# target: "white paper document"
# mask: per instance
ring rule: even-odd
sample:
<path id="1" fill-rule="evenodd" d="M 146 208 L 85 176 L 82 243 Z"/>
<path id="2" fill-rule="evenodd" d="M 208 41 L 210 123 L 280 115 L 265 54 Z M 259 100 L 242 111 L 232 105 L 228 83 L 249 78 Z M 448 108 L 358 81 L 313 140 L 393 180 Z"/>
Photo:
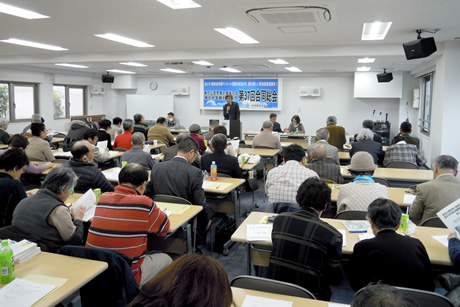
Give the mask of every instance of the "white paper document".
<path id="1" fill-rule="evenodd" d="M 105 149 L 106 151 L 108 141 L 106 140 L 104 141 L 98 141 L 96 146 L 99 148 L 100 152 L 105 152 Z"/>
<path id="2" fill-rule="evenodd" d="M 150 154 L 151 148 L 150 147 L 145 145 L 143 148 L 143 151 L 149 154 Z"/>
<path id="3" fill-rule="evenodd" d="M 42 284 L 25 280 L 23 279 L 17 278 L 5 286 L 0 290 L 0 301 L 2 306 L 18 307 L 27 306 L 31 306 L 54 289 L 56 285 Z"/>
<path id="4" fill-rule="evenodd" d="M 416 197 L 416 195 L 406 194 L 404 196 L 403 203 L 408 204 L 412 204 Z"/>
<path id="5" fill-rule="evenodd" d="M 230 141 L 231 144 L 234 149 L 234 150 L 238 149 L 239 145 L 239 142 L 241 141 L 237 140 L 234 140 Z"/>
<path id="6" fill-rule="evenodd" d="M 257 296 L 247 295 L 246 296 L 241 307 L 290 307 L 294 306 L 292 301 L 288 301 L 273 299 L 266 298 Z"/>
<path id="7" fill-rule="evenodd" d="M 445 207 L 436 214 L 447 227 L 451 232 L 457 232 L 460 236 L 460 199 L 458 199 L 446 207 Z"/>
<path id="8" fill-rule="evenodd" d="M 83 221 L 87 221 L 92 218 L 94 217 L 96 206 L 96 197 L 94 193 L 90 188 L 86 193 L 77 200 L 72 206 L 72 210 L 78 210 L 79 206 L 84 206 L 85 208 L 85 213 L 83 219 Z"/>
<path id="9" fill-rule="evenodd" d="M 114 182 L 118 182 L 118 178 L 119 172 L 111 172 L 113 171 L 106 172 L 108 171 L 104 171 L 102 172 L 108 181 Z"/>
<path id="10" fill-rule="evenodd" d="M 433 238 L 442 244 L 446 247 L 448 247 L 448 238 L 447 240 L 448 235 L 440 235 L 436 236 L 432 236 L 432 238 Z"/>
<path id="11" fill-rule="evenodd" d="M 54 157 L 73 157 L 70 151 L 66 152 L 60 151 L 56 152 L 53 153 Z"/>
<path id="12" fill-rule="evenodd" d="M 271 239 L 271 235 L 272 225 L 264 224 L 248 224 L 247 227 L 247 240 L 250 241 L 270 241 Z"/>
<path id="13" fill-rule="evenodd" d="M 350 307 L 350 305 L 349 304 L 333 303 L 328 303 L 328 307 Z"/>
<path id="14" fill-rule="evenodd" d="M 365 233 L 363 234 L 359 234 L 358 236 L 360 241 L 368 239 L 371 239 L 375 237 L 374 234 L 370 233 Z"/>
<path id="15" fill-rule="evenodd" d="M 346 230 L 344 229 L 336 229 L 342 234 L 343 242 L 342 246 L 345 247 L 346 245 Z"/>

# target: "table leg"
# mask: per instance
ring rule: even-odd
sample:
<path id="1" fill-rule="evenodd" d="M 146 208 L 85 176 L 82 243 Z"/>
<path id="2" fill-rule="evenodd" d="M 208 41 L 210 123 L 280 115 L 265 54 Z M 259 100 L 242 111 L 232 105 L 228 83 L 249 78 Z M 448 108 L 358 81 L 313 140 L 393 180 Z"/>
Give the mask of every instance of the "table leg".
<path id="1" fill-rule="evenodd" d="M 251 256 L 251 248 L 250 244 L 246 244 L 247 248 L 247 273 L 250 277 L 251 276 L 252 266 L 251 259 L 252 261 Z"/>

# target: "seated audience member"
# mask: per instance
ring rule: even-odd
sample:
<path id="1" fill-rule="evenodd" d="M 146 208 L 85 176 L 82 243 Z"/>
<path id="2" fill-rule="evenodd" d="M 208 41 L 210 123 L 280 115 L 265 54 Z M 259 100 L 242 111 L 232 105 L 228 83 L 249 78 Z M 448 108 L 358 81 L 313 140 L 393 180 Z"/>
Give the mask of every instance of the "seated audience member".
<path id="1" fill-rule="evenodd" d="M 132 145 L 131 138 L 132 138 L 133 126 L 133 120 L 127 119 L 123 122 L 123 128 L 124 132 L 116 136 L 113 146 L 113 148 L 122 148 L 127 150 L 131 149 Z"/>
<path id="2" fill-rule="evenodd" d="M 209 131 L 203 134 L 203 139 L 209 142 L 209 140 L 210 142 L 215 133 L 214 131 L 215 127 L 219 126 L 218 125 L 214 123 L 211 123 L 209 127 Z"/>
<path id="3" fill-rule="evenodd" d="M 444 295 L 452 301 L 456 307 L 460 305 L 460 275 L 455 273 L 445 273 L 437 277 L 437 279 L 443 288 L 449 292 Z M 453 232 L 448 235 L 448 247 L 449 257 L 454 268 L 454 272 L 458 272 L 458 268 L 460 267 L 460 242 L 456 232 Z"/>
<path id="4" fill-rule="evenodd" d="M 124 254 L 133 260 L 131 267 L 137 283 L 141 286 L 154 277 L 173 261 L 166 253 L 147 253 L 147 237 L 150 232 L 160 237 L 165 235 L 169 229 L 170 225 L 168 218 L 164 212 L 159 209 L 149 197 L 143 196 L 148 178 L 148 170 L 138 163 L 131 163 L 123 168 L 119 174 L 119 184 L 113 193 L 104 193 L 100 197 L 88 235 L 86 246 L 114 250 Z M 138 132 L 135 134 L 144 135 Z"/>
<path id="5" fill-rule="evenodd" d="M 272 132 L 273 127 L 273 123 L 270 121 L 265 121 L 263 124 L 263 131 L 256 135 L 253 140 L 252 147 L 253 148 L 262 147 L 266 147 L 276 149 L 282 149 L 281 143 L 280 142 L 279 135 L 274 135 Z"/>
<path id="6" fill-rule="evenodd" d="M 173 112 L 169 112 L 167 116 L 167 128 L 172 130 L 177 129 L 179 129 L 179 122 L 175 117 L 174 113 Z"/>
<path id="7" fill-rule="evenodd" d="M 20 134 L 14 134 L 10 139 L 8 145 L 8 149 L 0 149 L 0 156 L 4 153 L 9 149 L 11 149 L 16 148 L 22 150 L 20 151 L 25 151 L 25 149 L 29 144 L 29 143 L 28 139 L 24 136 Z M 39 174 L 45 170 L 53 167 L 53 163 L 49 162 L 44 163 L 28 162 L 25 168 L 24 169 L 24 173 L 29 174 Z"/>
<path id="8" fill-rule="evenodd" d="M 399 227 L 401 222 L 401 209 L 396 203 L 388 199 L 380 198 L 373 201 L 369 206 L 367 210 L 367 216 L 374 234 L 375 238 L 361 241 L 355 244 L 353 251 L 351 263 L 350 285 L 356 291 L 364 287 L 371 282 L 381 281 L 390 285 L 432 291 L 435 289 L 434 283 L 432 277 L 431 265 L 430 260 L 423 244 L 417 239 L 398 234 L 396 231 Z"/>
<path id="9" fill-rule="evenodd" d="M 7 132 L 8 126 L 8 120 L 5 118 L 0 118 L 0 144 L 8 144 L 10 137 L 9 133 Z"/>
<path id="10" fill-rule="evenodd" d="M 300 145 L 292 144 L 284 149 L 283 154 L 285 163 L 270 170 L 267 176 L 265 187 L 265 192 L 267 193 L 269 202 L 274 203 L 282 202 L 295 203 L 296 201 L 296 196 L 300 185 L 307 179 L 311 177 L 318 177 L 317 173 L 309 169 L 304 166 L 305 154 L 304 150 Z"/>
<path id="11" fill-rule="evenodd" d="M 165 149 L 163 161 L 168 161 L 172 159 L 177 155 L 178 151 L 178 146 L 180 142 L 184 139 L 188 137 L 188 133 L 181 133 L 176 136 L 176 141 L 175 139 L 176 144 Z M 192 165 L 200 169 L 201 169 L 201 157 L 202 156 L 198 155 L 191 165 Z"/>
<path id="12" fill-rule="evenodd" d="M 194 254 L 185 254 L 177 259 L 158 275 L 153 279 L 144 285 L 137 296 L 128 306 L 133 307 L 176 306 L 184 306 L 229 307 L 233 305 L 232 291 L 228 281 L 228 277 L 226 271 L 220 263 L 211 257 Z M 206 287 L 202 286 L 205 282 Z"/>
<path id="13" fill-rule="evenodd" d="M 41 239 L 51 251 L 55 251 L 64 245 L 81 245 L 83 238 L 84 228 L 82 219 L 85 212 L 85 207 L 81 206 L 77 211 L 67 207 L 64 203 L 69 196 L 77 182 L 78 178 L 74 172 L 66 166 L 53 168 L 46 177 L 41 188 L 37 193 L 22 200 L 14 210 L 12 224 L 17 226 Z"/>
<path id="14" fill-rule="evenodd" d="M 190 133 L 190 137 L 191 137 L 197 141 L 199 145 L 199 154 L 201 155 L 206 151 L 207 147 L 203 140 L 200 136 L 201 131 L 201 127 L 197 124 L 192 124 L 189 128 Z"/>
<path id="15" fill-rule="evenodd" d="M 227 155 L 230 155 L 236 157 L 238 156 L 239 150 L 237 147 L 236 151 L 233 146 L 230 141 L 231 141 L 231 139 L 227 137 L 227 148 L 224 150 Z M 228 136 L 227 133 L 227 129 L 223 126 L 218 126 L 214 128 L 214 134 L 218 134 L 220 133 L 226 135 L 224 136 Z"/>
<path id="16" fill-rule="evenodd" d="M 336 147 L 339 151 L 343 151 L 343 145 L 346 143 L 346 139 L 345 128 L 341 126 L 337 126 L 337 118 L 334 116 L 329 116 L 326 122 L 327 126 L 325 128 L 330 132 L 330 136 L 328 142 L 332 145 Z"/>
<path id="17" fill-rule="evenodd" d="M 104 175 L 93 163 L 93 158 L 94 154 L 92 145 L 87 141 L 79 141 L 74 144 L 71 151 L 73 158 L 63 164 L 72 169 L 79 177 L 74 189 L 78 193 L 85 193 L 89 189 L 95 189 L 99 188 L 103 192 L 110 192 L 114 190 L 112 184 L 108 181 Z"/>
<path id="18" fill-rule="evenodd" d="M 115 140 L 116 136 L 119 134 L 123 133 L 123 129 L 121 127 L 123 120 L 119 117 L 114 117 L 112 121 L 113 125 L 109 131 L 108 133 L 110 134 L 111 138 L 111 140 Z"/>
<path id="19" fill-rule="evenodd" d="M 31 124 L 30 124 L 25 127 L 22 134 L 28 136 L 26 137 L 30 137 L 31 135 L 31 125 L 33 123 L 35 123 L 44 124 L 45 122 L 44 118 L 39 115 L 41 114 L 33 114 L 31 118 Z M 45 139 L 45 140 L 49 142 L 51 141 L 53 137 L 51 135 L 49 136 L 47 135 Z"/>
<path id="20" fill-rule="evenodd" d="M 277 132 L 281 133 L 284 131 L 281 128 L 280 124 L 276 121 L 277 119 L 277 114 L 275 113 L 271 113 L 270 116 L 270 120 L 273 124 L 273 129 L 271 130 Z M 263 127 L 262 126 L 261 131 L 263 131 Z"/>
<path id="21" fill-rule="evenodd" d="M 103 152 L 101 152 L 99 148 L 96 146 L 98 141 L 98 137 L 99 133 L 96 129 L 88 129 L 83 136 L 83 140 L 86 140 L 92 145 L 94 154 L 93 160 L 97 163 L 103 163 L 110 159 L 109 149 L 108 148 Z"/>
<path id="22" fill-rule="evenodd" d="M 139 113 L 137 113 L 133 116 L 134 122 L 133 134 L 137 132 L 139 132 L 143 133 L 145 137 L 147 137 L 148 127 L 147 123 L 146 125 L 145 123 L 145 119 L 143 115 Z"/>
<path id="23" fill-rule="evenodd" d="M 407 294 L 401 291 L 396 288 L 382 283 L 368 285 L 358 293 L 356 293 L 350 306 L 353 307 L 377 307 L 375 306 L 384 307 L 420 307 L 419 303 L 413 298 Z"/>
<path id="24" fill-rule="evenodd" d="M 373 131 L 374 126 L 374 122 L 371 120 L 364 120 L 362 124 L 362 128 L 366 128 L 372 131 L 373 132 L 373 141 L 377 142 L 382 143 L 382 137 L 374 132 Z M 354 142 L 357 142 L 357 138 L 358 134 L 355 134 L 354 137 Z"/>
<path id="25" fill-rule="evenodd" d="M 112 150 L 112 139 L 110 133 L 109 133 L 111 129 L 111 124 L 110 120 L 106 119 L 104 119 L 99 122 L 99 126 L 100 128 L 98 132 L 98 141 L 107 141 L 107 148 L 109 148 L 109 150 Z"/>
<path id="26" fill-rule="evenodd" d="M 358 133 L 357 138 L 357 142 L 353 142 L 351 145 L 350 156 L 351 157 L 357 152 L 364 151 L 369 153 L 373 157 L 375 165 L 376 164 L 382 165 L 385 153 L 384 155 L 381 143 L 373 141 L 374 135 L 372 131 L 366 128 L 362 128 Z"/>
<path id="27" fill-rule="evenodd" d="M 174 137 L 166 126 L 166 119 L 163 117 L 159 117 L 156 124 L 148 130 L 148 141 L 158 140 L 160 142 L 168 146 L 173 143 L 174 143 Z"/>
<path id="28" fill-rule="evenodd" d="M 367 208 L 371 202 L 378 198 L 388 198 L 388 188 L 381 184 L 374 182 L 372 176 L 376 167 L 370 154 L 366 152 L 359 152 L 352 156 L 351 162 L 348 168 L 349 172 L 355 177 L 352 182 L 342 185 L 338 195 L 337 204 L 337 213 L 347 210 L 367 211 Z"/>
<path id="29" fill-rule="evenodd" d="M 32 137 L 29 140 L 29 145 L 24 149 L 30 161 L 53 162 L 55 159 L 48 142 L 44 140 L 46 136 L 46 130 L 44 124 L 33 123 L 31 126 Z"/>
<path id="30" fill-rule="evenodd" d="M 205 194 L 202 186 L 203 182 L 203 176 L 201 170 L 190 165 L 198 155 L 198 142 L 191 137 L 187 137 L 179 143 L 177 156 L 170 160 L 165 162 L 155 164 L 152 169 L 150 181 L 147 184 L 146 195 L 152 197 L 158 194 L 171 195 L 180 197 L 188 200 L 191 204 L 195 205 L 202 206 L 203 210 L 198 215 L 197 243 L 202 243 L 206 238 L 206 232 L 210 225 L 212 216 L 212 210 L 208 208 L 206 201 Z"/>
<path id="31" fill-rule="evenodd" d="M 218 133 L 214 135 L 210 143 L 210 147 L 213 153 L 202 156 L 201 161 L 201 166 L 202 170 L 210 171 L 211 166 L 213 161 L 217 165 L 217 169 L 218 173 L 226 174 L 234 178 L 241 178 L 241 169 L 238 163 L 238 159 L 232 156 L 225 154 L 224 150 L 227 146 L 227 137 L 223 134 Z"/>
<path id="32" fill-rule="evenodd" d="M 342 175 L 340 166 L 330 159 L 328 159 L 327 152 L 327 148 L 322 144 L 317 142 L 314 146 L 311 152 L 311 156 L 312 160 L 306 167 L 317 173 L 321 179 L 328 179 L 333 181 L 338 184 L 342 184 L 344 180 Z"/>
<path id="33" fill-rule="evenodd" d="M 294 115 L 291 119 L 291 122 L 288 128 L 285 129 L 284 132 L 289 133 L 294 133 L 305 134 L 305 130 L 303 124 L 300 123 L 300 118 L 298 115 Z M 271 121 L 273 122 L 274 121 L 270 120 Z"/>
<path id="34" fill-rule="evenodd" d="M 393 139 L 397 142 L 395 144 L 388 147 L 385 153 L 385 157 L 383 163 L 384 167 L 385 166 L 392 162 L 408 162 L 416 165 L 420 167 L 425 165 L 427 161 L 423 154 L 415 145 L 406 143 L 402 136 L 397 136 Z"/>
<path id="35" fill-rule="evenodd" d="M 85 120 L 73 120 L 71 123 L 70 128 L 67 134 L 66 138 L 72 139 L 75 140 L 82 140 L 84 134 L 90 127 Z"/>
<path id="36" fill-rule="evenodd" d="M 137 163 L 145 167 L 150 170 L 151 170 L 155 162 L 156 162 L 149 153 L 144 151 L 145 141 L 145 135 L 140 132 L 135 132 L 132 137 L 132 142 L 133 146 L 130 150 L 123 153 L 121 159 L 129 164 L 130 163 Z"/>
<path id="37" fill-rule="evenodd" d="M 317 178 L 309 178 L 300 185 L 296 198 L 300 211 L 293 213 L 283 213 L 277 216 L 274 221 L 272 235 L 273 246 L 268 271 L 268 277 L 274 279 L 296 284 L 307 289 L 313 293 L 318 300 L 329 300 L 331 296 L 330 284 L 336 284 L 342 280 L 343 274 L 341 265 L 342 255 L 342 235 L 333 227 L 320 219 L 321 214 L 325 211 L 331 200 L 331 189 L 322 181 Z"/>
<path id="38" fill-rule="evenodd" d="M 412 124 L 406 121 L 401 123 L 400 128 L 400 133 L 396 136 L 401 136 L 405 141 L 408 144 L 416 145 L 417 149 L 420 149 L 420 139 L 411 135 L 412 131 Z M 392 141 L 391 144 L 393 145 L 399 142 L 400 140 L 395 137 Z"/>
<path id="39" fill-rule="evenodd" d="M 338 165 L 340 165 L 340 163 L 338 155 L 338 151 L 337 147 L 334 146 L 329 144 L 328 141 L 330 137 L 330 133 L 328 129 L 324 128 L 321 128 L 316 131 L 316 142 L 312 144 L 307 147 L 307 162 L 310 163 L 312 162 L 311 153 L 315 144 L 320 144 L 325 146 L 326 148 L 327 154 L 327 158 L 333 161 Z"/>
<path id="40" fill-rule="evenodd" d="M 22 150 L 15 148 L 8 150 L 0 156 L 0 228 L 11 225 L 12 215 L 18 203 L 27 196 L 23 185 L 19 179 L 29 161 L 26 155 Z"/>
<path id="41" fill-rule="evenodd" d="M 416 197 L 410 208 L 409 214 L 412 221 L 418 225 L 427 219 L 432 217 L 436 217 L 438 212 L 451 203 L 460 198 L 460 179 L 456 177 L 458 173 L 458 162 L 454 157 L 447 155 L 441 155 L 436 158 L 434 163 L 433 178 L 434 180 L 417 185 L 416 190 Z"/>

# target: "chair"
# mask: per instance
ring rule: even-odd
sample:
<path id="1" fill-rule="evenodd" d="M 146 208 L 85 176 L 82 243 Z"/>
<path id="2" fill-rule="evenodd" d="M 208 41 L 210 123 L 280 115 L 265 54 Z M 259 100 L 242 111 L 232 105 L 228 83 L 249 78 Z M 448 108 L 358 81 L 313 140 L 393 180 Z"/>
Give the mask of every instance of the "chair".
<path id="1" fill-rule="evenodd" d="M 186 130 L 185 126 L 181 125 L 179 125 L 179 130 Z"/>
<path id="2" fill-rule="evenodd" d="M 163 202 L 172 203 L 183 204 L 192 205 L 189 201 L 183 198 L 176 196 L 160 194 L 156 194 L 152 199 L 156 202 Z"/>
<path id="3" fill-rule="evenodd" d="M 386 168 L 392 168 L 409 169 L 418 169 L 418 166 L 412 163 L 408 162 L 399 161 L 397 162 L 390 162 L 387 166 L 386 164 Z"/>
<path id="4" fill-rule="evenodd" d="M 446 226 L 439 217 L 435 216 L 437 217 L 432 217 L 427 219 L 422 222 L 420 226 L 430 227 L 441 228 L 447 228 Z"/>
<path id="5" fill-rule="evenodd" d="M 399 287 L 394 287 L 397 289 L 410 296 L 416 300 L 419 303 L 421 307 L 430 307 L 434 306 L 439 307 L 453 307 L 454 305 L 448 298 L 437 293 L 423 290 L 409 288 Z"/>
<path id="6" fill-rule="evenodd" d="M 278 294 L 298 297 L 310 299 L 317 299 L 311 292 L 304 288 L 297 285 L 281 281 L 265 278 L 252 276 L 242 275 L 236 277 L 231 281 L 230 285 L 234 287 L 242 288 L 246 289 Z"/>
<path id="7" fill-rule="evenodd" d="M 390 187 L 391 185 L 389 181 L 383 178 L 377 177 L 373 177 L 374 182 L 377 183 L 381 184 L 387 187 Z"/>
<path id="8" fill-rule="evenodd" d="M 367 220 L 367 213 L 368 212 L 364 211 L 347 210 L 339 213 L 334 217 L 335 219 L 348 220 Z"/>
<path id="9" fill-rule="evenodd" d="M 229 178 L 233 178 L 229 175 L 224 173 L 217 173 L 217 177 Z"/>
<path id="10" fill-rule="evenodd" d="M 113 152 L 114 151 L 124 152 L 128 150 L 124 148 L 123 148 L 113 148 Z"/>
<path id="11" fill-rule="evenodd" d="M 298 212 L 300 209 L 298 204 L 297 203 L 283 202 L 276 202 L 274 203 L 273 204 L 273 212 L 279 214 L 279 213 L 288 212 Z"/>
<path id="12" fill-rule="evenodd" d="M 209 129 L 210 131 L 209 126 L 202 126 L 200 127 L 201 131 L 209 131 Z"/>
<path id="13" fill-rule="evenodd" d="M 65 163 L 69 161 L 69 159 L 65 159 L 59 158 L 57 159 L 56 159 L 52 162 L 55 163 L 62 163 L 60 164 Z"/>

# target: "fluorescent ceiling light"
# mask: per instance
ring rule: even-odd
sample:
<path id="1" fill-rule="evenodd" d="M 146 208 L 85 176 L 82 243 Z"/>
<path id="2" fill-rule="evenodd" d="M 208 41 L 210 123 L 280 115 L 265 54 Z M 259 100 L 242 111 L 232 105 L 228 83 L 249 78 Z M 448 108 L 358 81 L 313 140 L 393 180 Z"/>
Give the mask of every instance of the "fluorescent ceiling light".
<path id="1" fill-rule="evenodd" d="M 207 66 L 211 66 L 215 64 L 205 61 L 201 60 L 199 61 L 193 61 L 191 62 L 198 65 Z"/>
<path id="2" fill-rule="evenodd" d="M 129 62 L 121 62 L 120 64 L 129 66 L 140 67 L 146 67 L 149 65 L 141 64 L 143 63 Z"/>
<path id="3" fill-rule="evenodd" d="M 239 71 L 239 70 L 227 67 L 223 68 L 218 68 L 221 70 L 233 73 L 241 73 L 241 71 Z"/>
<path id="4" fill-rule="evenodd" d="M 201 5 L 191 0 L 156 0 L 159 2 L 173 9 L 181 9 L 194 8 L 201 7 Z"/>
<path id="5" fill-rule="evenodd" d="M 292 66 L 293 67 L 285 67 L 285 69 L 291 72 L 302 72 L 302 70 L 301 70 L 296 67 Z"/>
<path id="6" fill-rule="evenodd" d="M 49 18 L 49 16 L 44 15 L 31 11 L 20 8 L 6 4 L 2 3 L 0 3 L 0 13 L 3 13 L 23 18 L 28 19 L 38 19 Z"/>
<path id="7" fill-rule="evenodd" d="M 117 73 L 126 74 L 136 74 L 135 72 L 120 70 L 116 69 L 112 69 L 110 70 L 106 70 L 109 72 Z"/>
<path id="8" fill-rule="evenodd" d="M 288 62 L 282 59 L 275 59 L 273 60 L 267 60 L 270 62 L 274 64 L 280 65 L 285 64 L 289 64 Z"/>
<path id="9" fill-rule="evenodd" d="M 260 43 L 254 39 L 243 32 L 235 28 L 231 27 L 227 27 L 225 28 L 215 28 L 215 30 L 224 35 L 236 41 L 241 44 L 255 44 Z"/>
<path id="10" fill-rule="evenodd" d="M 165 69 L 159 69 L 162 71 L 174 73 L 186 73 L 185 71 L 176 69 L 167 68 Z"/>
<path id="11" fill-rule="evenodd" d="M 357 67 L 357 71 L 362 72 L 370 71 L 371 67 L 361 66 L 362 67 Z"/>
<path id="12" fill-rule="evenodd" d="M 88 66 L 80 65 L 73 64 L 63 63 L 57 63 L 54 65 L 61 66 L 76 68 L 89 68 Z"/>
<path id="13" fill-rule="evenodd" d="M 28 41 L 12 38 L 11 38 L 7 40 L 0 40 L 1 41 L 7 43 L 30 47 L 43 49 L 57 51 L 63 51 L 68 50 L 68 49 L 57 46 L 50 45 L 39 43 Z"/>
<path id="14" fill-rule="evenodd" d="M 375 59 L 376 58 L 369 58 L 365 57 L 367 58 L 360 58 L 358 59 L 358 63 L 374 63 Z"/>
<path id="15" fill-rule="evenodd" d="M 108 33 L 104 34 L 95 34 L 95 36 L 106 39 L 110 40 L 129 45 L 141 48 L 152 47 L 156 47 L 153 45 L 151 45 L 147 43 L 136 40 L 111 33 Z"/>
<path id="16" fill-rule="evenodd" d="M 374 22 L 372 23 L 364 23 L 363 26 L 362 36 L 361 40 L 383 40 L 385 37 L 392 23 L 393 22 Z"/>

